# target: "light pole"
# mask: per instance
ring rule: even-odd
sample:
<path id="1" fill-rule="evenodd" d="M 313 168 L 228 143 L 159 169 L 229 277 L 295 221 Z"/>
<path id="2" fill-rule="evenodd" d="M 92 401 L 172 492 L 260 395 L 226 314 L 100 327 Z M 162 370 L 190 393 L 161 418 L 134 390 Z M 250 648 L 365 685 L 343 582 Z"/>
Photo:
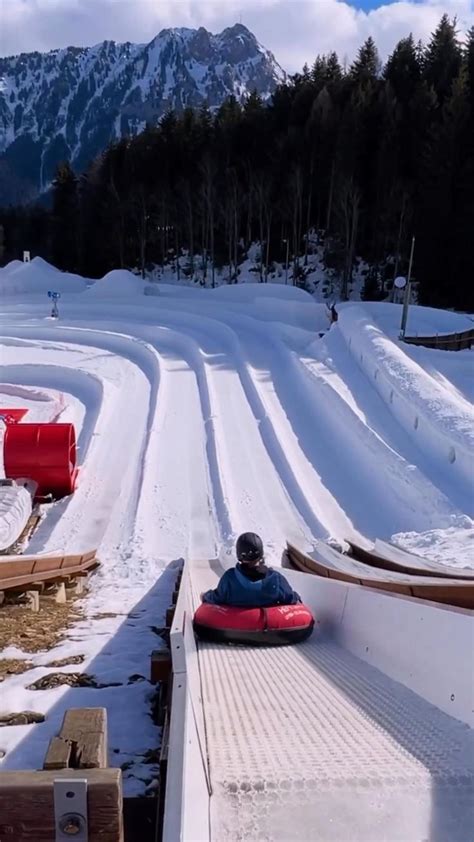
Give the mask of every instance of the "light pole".
<path id="1" fill-rule="evenodd" d="M 285 274 L 285 285 L 287 285 L 288 281 L 288 274 L 289 252 L 289 240 L 290 239 L 286 238 L 281 242 L 286 243 L 286 253 Z"/>
<path id="2" fill-rule="evenodd" d="M 409 264 L 407 280 L 403 305 L 401 325 L 399 338 L 404 339 L 405 335 L 411 292 L 411 276 L 415 244 L 415 237 L 413 236 L 412 240 Z"/>

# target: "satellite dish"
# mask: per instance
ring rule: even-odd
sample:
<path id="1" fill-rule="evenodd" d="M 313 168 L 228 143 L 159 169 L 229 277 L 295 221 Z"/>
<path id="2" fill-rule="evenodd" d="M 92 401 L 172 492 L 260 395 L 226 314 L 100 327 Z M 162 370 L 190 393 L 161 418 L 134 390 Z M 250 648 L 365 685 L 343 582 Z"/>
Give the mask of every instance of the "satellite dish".
<path id="1" fill-rule="evenodd" d="M 401 276 L 399 276 L 395 278 L 394 282 L 394 286 L 399 289 L 403 289 L 406 285 L 407 282 L 405 277 Z"/>

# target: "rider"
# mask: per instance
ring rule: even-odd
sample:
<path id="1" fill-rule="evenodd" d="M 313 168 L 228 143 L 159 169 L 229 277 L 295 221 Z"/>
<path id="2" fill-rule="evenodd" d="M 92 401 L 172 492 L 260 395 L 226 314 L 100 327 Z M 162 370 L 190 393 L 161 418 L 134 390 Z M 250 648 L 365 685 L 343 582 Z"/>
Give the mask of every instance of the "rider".
<path id="1" fill-rule="evenodd" d="M 238 562 L 236 566 L 226 571 L 221 578 L 216 589 L 208 591 L 202 595 L 202 602 L 240 607 L 267 607 L 276 605 L 301 603 L 299 595 L 294 591 L 281 573 L 265 565 L 263 542 L 259 535 L 249 532 L 241 535 L 237 540 L 236 551 Z"/>

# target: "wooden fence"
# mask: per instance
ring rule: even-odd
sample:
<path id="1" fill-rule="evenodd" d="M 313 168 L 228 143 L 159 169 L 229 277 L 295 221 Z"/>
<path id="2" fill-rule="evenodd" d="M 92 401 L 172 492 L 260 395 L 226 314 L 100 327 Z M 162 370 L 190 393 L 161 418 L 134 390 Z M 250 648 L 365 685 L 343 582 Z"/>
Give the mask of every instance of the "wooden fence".
<path id="1" fill-rule="evenodd" d="M 474 328 L 462 332 L 450 334 L 437 334 L 433 336 L 406 336 L 403 341 L 407 343 L 428 348 L 452 351 L 457 351 L 471 348 L 474 343 Z"/>

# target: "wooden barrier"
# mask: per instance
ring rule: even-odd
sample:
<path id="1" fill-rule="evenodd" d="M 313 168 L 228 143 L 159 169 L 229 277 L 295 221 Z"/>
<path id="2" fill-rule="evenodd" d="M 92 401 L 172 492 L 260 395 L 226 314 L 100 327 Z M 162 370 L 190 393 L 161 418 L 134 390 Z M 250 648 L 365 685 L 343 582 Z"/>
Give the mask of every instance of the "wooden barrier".
<path id="1" fill-rule="evenodd" d="M 404 337 L 403 342 L 432 349 L 437 349 L 453 351 L 457 351 L 471 348 L 474 344 L 474 328 L 462 332 L 450 334 L 443 334 L 431 336 L 418 336 Z"/>
<path id="2" fill-rule="evenodd" d="M 55 809 L 55 790 L 63 781 L 67 781 L 67 793 L 74 792 L 80 784 L 82 789 L 86 780 L 86 796 L 87 814 L 86 818 L 87 836 L 81 835 L 89 842 L 124 842 L 123 827 L 121 769 L 89 769 L 87 773 L 68 770 L 0 772 L 0 840 L 16 842 L 55 842 L 59 839 L 73 838 L 79 834 L 75 830 L 59 836 L 58 828 L 68 821 L 68 813 L 60 814 Z M 74 802 L 75 798 L 69 798 L 71 815 L 82 817 L 82 813 Z"/>
<path id="3" fill-rule="evenodd" d="M 56 602 L 65 602 L 67 593 L 71 594 L 73 589 L 80 593 L 84 585 L 77 585 L 78 580 L 86 578 L 99 567 L 100 563 L 96 556 L 96 549 L 82 554 L 45 556 L 40 555 L 2 556 L 0 560 L 0 604 L 8 600 L 27 602 L 34 611 L 39 610 L 39 595 L 45 598 L 53 597 Z"/>
<path id="4" fill-rule="evenodd" d="M 59 736 L 52 738 L 45 758 L 43 771 L 0 772 L 0 840 L 16 842 L 60 842 L 69 838 L 77 838 L 86 842 L 124 842 L 122 780 L 121 770 L 107 768 L 107 722 L 105 708 L 69 709 L 65 715 Z"/>
<path id="5" fill-rule="evenodd" d="M 404 574 L 388 570 L 378 569 L 339 553 L 321 542 L 319 542 L 314 558 L 288 543 L 287 550 L 289 559 L 296 569 L 314 575 L 360 585 L 366 587 L 409 596 L 458 607 L 474 610 L 474 581 L 443 578 Z"/>

